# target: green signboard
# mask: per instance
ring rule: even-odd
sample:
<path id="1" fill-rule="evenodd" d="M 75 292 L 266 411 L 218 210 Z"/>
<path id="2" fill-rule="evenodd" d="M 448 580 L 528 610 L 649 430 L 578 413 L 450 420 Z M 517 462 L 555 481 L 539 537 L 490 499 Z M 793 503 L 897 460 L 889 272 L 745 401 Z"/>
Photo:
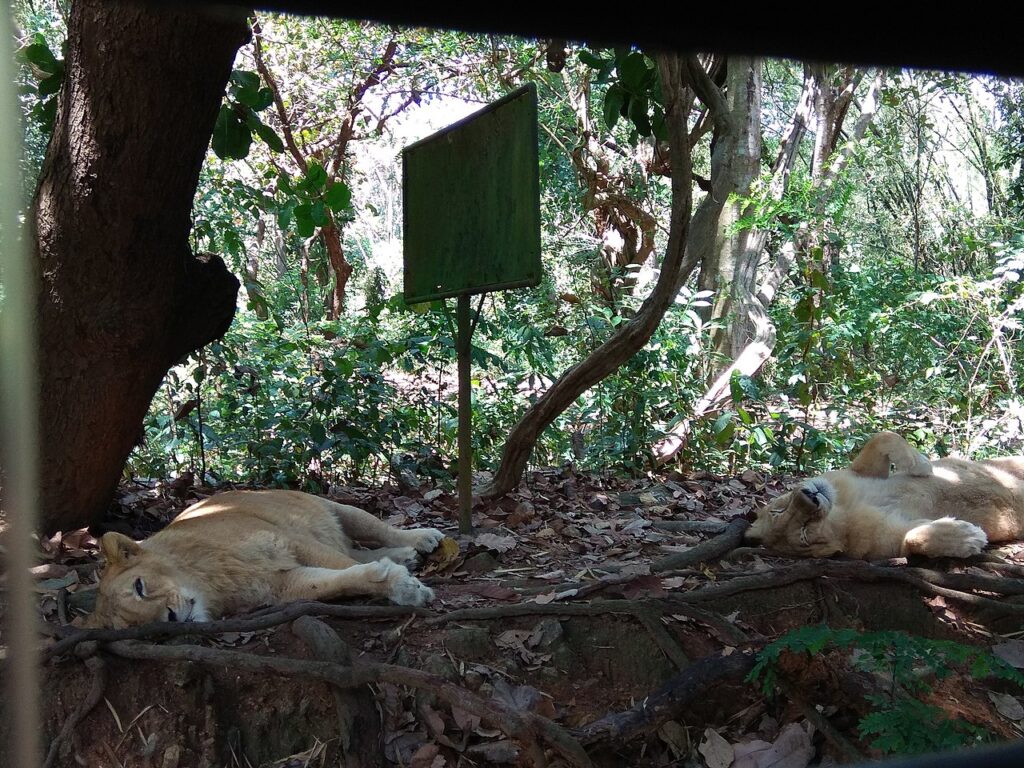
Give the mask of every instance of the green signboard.
<path id="1" fill-rule="evenodd" d="M 411 303 L 538 284 L 541 276 L 537 106 L 536 87 L 531 83 L 489 106 L 403 150 L 404 268 L 404 299 Z"/>

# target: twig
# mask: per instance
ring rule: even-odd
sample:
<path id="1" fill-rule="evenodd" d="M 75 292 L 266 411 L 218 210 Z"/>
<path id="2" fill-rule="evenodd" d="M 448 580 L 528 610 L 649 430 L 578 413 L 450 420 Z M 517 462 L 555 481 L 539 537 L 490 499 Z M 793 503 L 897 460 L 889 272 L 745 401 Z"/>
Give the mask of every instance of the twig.
<path id="1" fill-rule="evenodd" d="M 61 744 L 72 735 L 76 727 L 92 710 L 99 702 L 103 696 L 106 683 L 106 665 L 103 659 L 94 656 L 86 659 L 86 665 L 92 674 L 92 684 L 86 696 L 72 714 L 64 723 L 60 731 L 51 743 L 45 759 L 42 768 L 51 768 L 57 757 Z"/>

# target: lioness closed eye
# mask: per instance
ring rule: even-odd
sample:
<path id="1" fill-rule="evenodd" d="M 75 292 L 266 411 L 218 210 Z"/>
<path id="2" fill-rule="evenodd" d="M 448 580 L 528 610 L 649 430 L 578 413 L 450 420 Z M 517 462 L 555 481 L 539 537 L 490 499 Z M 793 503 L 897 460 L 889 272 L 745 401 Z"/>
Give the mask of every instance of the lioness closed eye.
<path id="1" fill-rule="evenodd" d="M 410 574 L 404 564 L 415 562 L 419 553 L 430 553 L 445 536 L 435 528 L 399 530 L 360 509 L 296 491 L 233 491 L 214 496 L 188 508 L 159 533 L 139 543 L 118 533 L 105 533 L 100 542 L 107 563 L 101 575 L 95 612 L 85 620 L 85 626 L 118 628 L 154 621 L 204 621 L 270 604 L 303 599 L 328 599 L 361 595 L 385 597 L 398 604 L 420 606 L 433 601 L 433 591 Z M 381 549 L 356 549 L 352 541 L 382 545 Z"/>
<path id="2" fill-rule="evenodd" d="M 871 438 L 849 468 L 830 472 L 805 481 L 759 510 L 745 538 L 779 553 L 796 556 L 823 557 L 838 554 L 869 560 L 916 554 L 934 557 L 967 557 L 977 554 L 989 543 L 1024 538 L 1024 457 L 1009 457 L 975 462 L 951 457 L 930 462 L 896 433 L 882 432 Z"/>

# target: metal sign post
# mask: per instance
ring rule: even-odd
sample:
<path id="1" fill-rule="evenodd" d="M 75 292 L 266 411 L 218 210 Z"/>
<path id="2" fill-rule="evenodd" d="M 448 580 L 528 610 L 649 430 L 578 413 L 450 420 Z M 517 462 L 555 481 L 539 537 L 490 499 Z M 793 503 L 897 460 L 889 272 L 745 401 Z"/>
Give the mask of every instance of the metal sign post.
<path id="1" fill-rule="evenodd" d="M 471 374 L 471 343 L 472 331 L 470 315 L 470 295 L 460 294 L 457 300 L 457 332 L 458 398 L 458 488 L 460 532 L 469 533 L 472 528 L 472 434 Z"/>
<path id="2" fill-rule="evenodd" d="M 538 284 L 541 276 L 540 245 L 539 170 L 537 134 L 537 101 L 535 85 L 529 84 L 476 113 L 403 149 L 404 297 L 407 304 L 457 297 L 457 340 L 459 393 L 458 478 L 460 530 L 468 533 L 472 528 L 471 338 L 470 295 Z"/>

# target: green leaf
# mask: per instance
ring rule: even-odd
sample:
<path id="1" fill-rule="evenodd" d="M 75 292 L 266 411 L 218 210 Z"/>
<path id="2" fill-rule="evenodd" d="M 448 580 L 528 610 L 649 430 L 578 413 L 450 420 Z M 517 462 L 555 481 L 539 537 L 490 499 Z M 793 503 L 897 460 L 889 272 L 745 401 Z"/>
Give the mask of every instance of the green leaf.
<path id="1" fill-rule="evenodd" d="M 258 90 L 258 99 L 250 106 L 256 111 L 261 111 L 270 106 L 273 102 L 273 92 L 268 88 L 265 87 Z"/>
<path id="2" fill-rule="evenodd" d="M 230 254 L 237 255 L 242 252 L 242 241 L 238 233 L 232 229 L 226 229 L 223 234 L 223 241 L 225 250 Z"/>
<path id="3" fill-rule="evenodd" d="M 60 64 L 46 43 L 36 42 L 21 49 L 19 54 L 24 61 L 33 65 L 43 72 L 50 74 L 55 74 L 58 70 Z"/>
<path id="4" fill-rule="evenodd" d="M 731 438 L 735 429 L 735 424 L 733 420 L 734 414 L 730 411 L 724 411 L 716 420 L 713 429 L 715 436 L 716 442 L 721 445 L 726 444 Z"/>
<path id="5" fill-rule="evenodd" d="M 286 230 L 293 219 L 294 209 L 294 205 L 286 205 L 279 209 L 277 217 L 278 225 L 282 230 Z"/>
<path id="6" fill-rule="evenodd" d="M 623 110 L 627 103 L 628 95 L 618 84 L 612 84 L 606 93 L 605 97 L 603 110 L 605 122 L 609 130 L 613 129 L 622 115 Z"/>
<path id="7" fill-rule="evenodd" d="M 241 88 L 249 88 L 253 90 L 258 90 L 260 85 L 260 78 L 258 74 L 254 72 L 243 70 L 233 70 L 230 76 L 230 81 Z"/>
<path id="8" fill-rule="evenodd" d="M 323 199 L 326 204 L 332 211 L 337 213 L 344 209 L 349 207 L 351 200 L 351 191 L 347 185 L 342 182 L 334 182 L 329 185 Z"/>
<path id="9" fill-rule="evenodd" d="M 305 175 L 305 177 L 311 189 L 319 190 L 323 188 L 327 181 L 327 173 L 319 162 L 314 161 L 310 163 Z"/>
<path id="10" fill-rule="evenodd" d="M 656 139 L 660 141 L 669 141 L 669 135 L 668 127 L 663 109 L 659 106 L 656 106 L 653 111 L 653 115 L 651 120 L 652 132 Z"/>
<path id="11" fill-rule="evenodd" d="M 624 87 L 632 93 L 638 95 L 645 94 L 653 78 L 653 72 L 648 66 L 646 57 L 638 52 L 632 52 L 622 60 L 619 66 L 619 73 Z"/>
<path id="12" fill-rule="evenodd" d="M 312 206 L 308 203 L 295 206 L 294 213 L 296 228 L 299 235 L 303 237 L 309 237 L 315 232 L 315 226 L 311 214 Z"/>
<path id="13" fill-rule="evenodd" d="M 236 100 L 240 103 L 251 108 L 260 101 L 260 93 L 258 87 L 244 86 L 234 88 L 234 95 Z"/>
<path id="14" fill-rule="evenodd" d="M 247 156 L 252 139 L 250 129 L 238 117 L 230 106 L 222 105 L 215 125 L 211 143 L 214 151 L 220 159 L 242 159 Z"/>
<path id="15" fill-rule="evenodd" d="M 57 93 L 62 85 L 63 79 L 63 63 L 60 66 L 60 72 L 40 80 L 37 91 L 39 95 L 45 97 Z"/>
<path id="16" fill-rule="evenodd" d="M 52 132 L 53 126 L 55 120 L 57 105 L 57 100 L 54 96 L 45 101 L 36 105 L 31 112 L 32 117 L 37 120 L 46 132 Z"/>
<path id="17" fill-rule="evenodd" d="M 578 55 L 581 62 L 587 66 L 596 69 L 600 69 L 607 64 L 607 60 L 599 57 L 587 50 L 581 50 Z"/>
<path id="18" fill-rule="evenodd" d="M 629 117 L 635 126 L 640 136 L 646 137 L 651 135 L 652 129 L 648 114 L 648 102 L 645 96 L 631 98 L 628 109 Z"/>
<path id="19" fill-rule="evenodd" d="M 310 214 L 312 220 L 315 225 L 321 227 L 326 225 L 330 222 L 326 212 L 326 208 L 323 202 L 318 200 L 312 204 Z"/>
<path id="20" fill-rule="evenodd" d="M 273 151 L 278 153 L 284 151 L 284 145 L 282 140 L 272 128 L 256 118 L 254 114 L 255 123 L 252 127 L 255 132 L 268 146 Z"/>

